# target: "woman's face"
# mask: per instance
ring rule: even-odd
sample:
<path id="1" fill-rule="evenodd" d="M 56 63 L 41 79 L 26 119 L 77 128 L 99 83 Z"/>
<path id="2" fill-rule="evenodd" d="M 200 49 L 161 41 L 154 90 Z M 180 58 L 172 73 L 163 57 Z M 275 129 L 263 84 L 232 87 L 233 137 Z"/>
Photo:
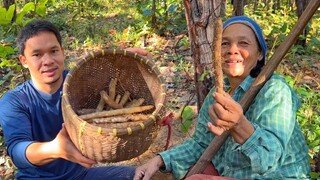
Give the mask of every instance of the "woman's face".
<path id="1" fill-rule="evenodd" d="M 228 78 L 238 78 L 242 81 L 249 75 L 251 70 L 256 66 L 258 60 L 262 60 L 263 55 L 260 49 L 255 35 L 253 31 L 249 26 L 240 23 L 236 23 L 229 26 L 223 31 L 222 38 L 222 67 L 224 72 Z"/>

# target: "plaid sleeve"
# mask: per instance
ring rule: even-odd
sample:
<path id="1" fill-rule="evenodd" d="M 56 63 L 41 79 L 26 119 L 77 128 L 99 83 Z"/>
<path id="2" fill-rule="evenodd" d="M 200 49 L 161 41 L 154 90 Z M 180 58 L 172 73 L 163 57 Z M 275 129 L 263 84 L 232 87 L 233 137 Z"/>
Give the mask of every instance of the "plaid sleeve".
<path id="1" fill-rule="evenodd" d="M 182 144 L 170 149 L 170 150 L 160 153 L 160 157 L 161 156 L 165 164 L 165 171 L 171 171 L 176 179 L 182 179 L 186 174 L 189 169 L 195 164 L 206 148 L 213 138 L 215 136 L 207 129 L 207 124 L 210 120 L 207 110 L 209 105 L 213 103 L 213 99 L 211 95 L 214 90 L 211 90 L 208 94 L 201 109 L 198 117 L 198 121 L 197 125 L 196 130 L 192 137 L 190 138 Z"/>
<path id="2" fill-rule="evenodd" d="M 259 93 L 250 107 L 246 115 L 255 127 L 255 131 L 251 137 L 241 146 L 241 150 L 245 156 L 249 158 L 251 162 L 252 171 L 261 174 L 277 169 L 286 156 L 285 150 L 291 137 L 296 123 L 294 105 L 292 98 L 291 91 L 287 84 L 278 79 L 270 79 Z"/>

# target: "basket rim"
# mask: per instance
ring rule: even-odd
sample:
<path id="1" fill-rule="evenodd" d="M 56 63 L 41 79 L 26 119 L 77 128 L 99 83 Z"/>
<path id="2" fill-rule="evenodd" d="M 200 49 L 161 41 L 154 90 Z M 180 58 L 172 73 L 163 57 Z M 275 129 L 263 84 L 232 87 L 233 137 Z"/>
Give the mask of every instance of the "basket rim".
<path id="1" fill-rule="evenodd" d="M 153 123 L 157 124 L 156 123 L 158 117 L 157 116 L 164 106 L 166 95 L 166 88 L 164 79 L 160 72 L 158 68 L 153 62 L 153 61 L 137 53 L 135 53 L 122 49 L 100 49 L 102 50 L 91 51 L 85 55 L 82 59 L 80 59 L 72 69 L 70 69 L 63 84 L 63 91 L 62 98 L 66 104 L 65 108 L 71 112 L 71 116 L 76 118 L 82 125 L 82 127 L 87 126 L 91 128 L 96 128 L 98 132 L 102 133 L 112 134 L 115 136 L 127 134 L 131 134 L 138 131 L 142 130 L 148 127 Z M 112 128 L 104 127 L 93 125 L 82 119 L 75 113 L 70 104 L 68 91 L 69 89 L 69 82 L 72 78 L 73 74 L 85 63 L 97 57 L 102 57 L 108 54 L 121 55 L 132 57 L 132 59 L 138 62 L 143 63 L 149 67 L 157 76 L 159 80 L 161 85 L 159 90 L 160 90 L 159 94 L 161 95 L 160 99 L 160 103 L 157 104 L 150 118 L 136 125 L 126 128 Z"/>

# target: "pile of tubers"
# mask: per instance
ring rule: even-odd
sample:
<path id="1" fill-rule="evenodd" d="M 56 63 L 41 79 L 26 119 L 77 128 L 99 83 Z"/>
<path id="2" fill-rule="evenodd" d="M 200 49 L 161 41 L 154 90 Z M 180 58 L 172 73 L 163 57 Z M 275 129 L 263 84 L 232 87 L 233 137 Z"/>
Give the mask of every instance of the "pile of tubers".
<path id="1" fill-rule="evenodd" d="M 105 90 L 100 91 L 100 100 L 96 108 L 97 109 L 82 109 L 76 112 L 80 118 L 92 124 L 97 125 L 104 127 L 111 128 L 126 128 L 140 123 L 150 118 L 151 114 L 143 114 L 142 112 L 150 110 L 155 106 L 151 105 L 142 106 L 145 100 L 144 98 L 132 99 L 130 97 L 130 91 L 125 91 L 123 95 L 117 94 L 116 96 L 116 88 L 118 80 L 119 79 L 115 78 L 110 80 L 109 87 L 109 95 Z"/>

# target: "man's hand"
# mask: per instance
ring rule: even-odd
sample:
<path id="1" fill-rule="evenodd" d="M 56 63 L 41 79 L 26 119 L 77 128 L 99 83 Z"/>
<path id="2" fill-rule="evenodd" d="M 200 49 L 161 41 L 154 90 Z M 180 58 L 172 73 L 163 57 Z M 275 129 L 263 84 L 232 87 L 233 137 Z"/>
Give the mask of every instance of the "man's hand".
<path id="1" fill-rule="evenodd" d="M 164 163 L 162 159 L 158 154 L 157 156 L 150 160 L 145 164 L 141 166 L 138 167 L 135 172 L 134 180 L 149 180 L 160 168 L 160 167 L 164 166 Z"/>
<path id="2" fill-rule="evenodd" d="M 56 137 L 52 142 L 54 144 L 56 144 L 57 149 L 56 149 L 58 156 L 58 157 L 77 163 L 83 166 L 88 168 L 97 163 L 96 162 L 90 159 L 89 159 L 81 154 L 81 153 L 76 147 L 71 140 L 68 134 L 64 125 L 63 123 L 62 128 Z"/>
<path id="3" fill-rule="evenodd" d="M 29 145 L 26 151 L 26 155 L 28 160 L 33 164 L 39 166 L 44 165 L 53 161 L 56 159 L 61 158 L 77 163 L 85 167 L 90 167 L 94 164 L 96 164 L 96 162 L 83 156 L 81 153 L 75 146 L 72 142 L 63 124 L 62 128 L 58 134 L 57 134 L 56 138 L 49 142 L 36 142 Z"/>

